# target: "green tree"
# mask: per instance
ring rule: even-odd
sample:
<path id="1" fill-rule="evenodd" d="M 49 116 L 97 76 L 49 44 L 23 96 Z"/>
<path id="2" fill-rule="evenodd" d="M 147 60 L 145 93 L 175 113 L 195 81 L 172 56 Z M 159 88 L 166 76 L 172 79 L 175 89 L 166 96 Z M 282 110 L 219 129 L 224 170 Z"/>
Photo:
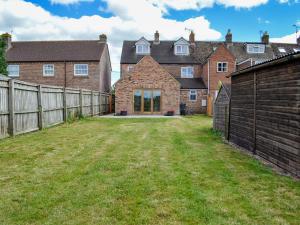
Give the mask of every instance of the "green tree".
<path id="1" fill-rule="evenodd" d="M 0 35 L 0 74 L 5 75 L 7 76 L 8 74 L 7 69 L 7 65 L 5 57 L 5 52 L 6 44 L 2 37 Z"/>

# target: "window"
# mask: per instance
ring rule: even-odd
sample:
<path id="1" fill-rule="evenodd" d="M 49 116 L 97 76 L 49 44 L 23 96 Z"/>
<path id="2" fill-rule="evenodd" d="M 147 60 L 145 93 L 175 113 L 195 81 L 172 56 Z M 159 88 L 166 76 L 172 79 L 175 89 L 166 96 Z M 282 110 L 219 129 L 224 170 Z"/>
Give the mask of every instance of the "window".
<path id="1" fill-rule="evenodd" d="M 19 65 L 8 65 L 7 69 L 8 71 L 8 76 L 13 77 L 19 77 Z"/>
<path id="2" fill-rule="evenodd" d="M 218 62 L 217 65 L 217 72 L 228 72 L 228 63 L 226 62 Z"/>
<path id="3" fill-rule="evenodd" d="M 43 76 L 54 76 L 54 65 L 52 64 L 47 64 L 43 65 Z"/>
<path id="4" fill-rule="evenodd" d="M 140 45 L 136 45 L 136 53 L 139 54 L 149 54 L 150 52 L 150 46 L 145 44 L 138 44 Z"/>
<path id="5" fill-rule="evenodd" d="M 285 48 L 281 47 L 278 48 L 278 49 L 280 53 L 286 53 L 286 52 Z"/>
<path id="6" fill-rule="evenodd" d="M 189 54 L 189 50 L 188 45 L 175 45 L 175 54 L 178 55 L 187 55 Z"/>
<path id="7" fill-rule="evenodd" d="M 197 99 L 197 91 L 195 90 L 190 90 L 189 100 L 192 101 L 196 101 Z"/>
<path id="8" fill-rule="evenodd" d="M 129 73 L 130 72 L 133 70 L 134 66 L 133 65 L 129 65 L 127 69 Z"/>
<path id="9" fill-rule="evenodd" d="M 88 76 L 88 64 L 75 64 L 74 67 L 74 75 L 77 76 Z"/>
<path id="10" fill-rule="evenodd" d="M 300 52 L 300 48 L 294 48 L 294 50 L 293 48 L 294 52 Z"/>
<path id="11" fill-rule="evenodd" d="M 247 52 L 250 53 L 264 53 L 265 51 L 265 45 L 259 44 L 248 44 L 247 47 Z"/>
<path id="12" fill-rule="evenodd" d="M 192 67 L 181 67 L 181 78 L 193 78 L 194 72 L 194 68 Z"/>

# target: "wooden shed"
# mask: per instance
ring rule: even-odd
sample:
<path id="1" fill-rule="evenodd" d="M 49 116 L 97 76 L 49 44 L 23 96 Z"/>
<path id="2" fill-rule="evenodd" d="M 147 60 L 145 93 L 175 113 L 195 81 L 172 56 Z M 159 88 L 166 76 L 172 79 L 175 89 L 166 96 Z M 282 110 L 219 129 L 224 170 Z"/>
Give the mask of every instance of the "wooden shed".
<path id="1" fill-rule="evenodd" d="M 213 128 L 218 131 L 222 133 L 227 139 L 228 137 L 228 132 L 229 112 L 230 103 L 231 89 L 231 85 L 226 83 L 221 83 L 221 85 L 218 94 L 214 103 L 213 123 Z"/>
<path id="2" fill-rule="evenodd" d="M 234 143 L 260 156 L 295 175 L 300 177 L 300 53 L 294 53 L 236 72 L 231 75 L 231 102 L 229 124 L 229 140 Z"/>

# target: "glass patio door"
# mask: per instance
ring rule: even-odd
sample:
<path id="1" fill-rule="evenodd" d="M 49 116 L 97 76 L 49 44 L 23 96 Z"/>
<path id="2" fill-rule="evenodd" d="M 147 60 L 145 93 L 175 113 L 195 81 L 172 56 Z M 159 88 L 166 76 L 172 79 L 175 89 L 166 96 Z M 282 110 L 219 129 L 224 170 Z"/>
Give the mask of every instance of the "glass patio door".
<path id="1" fill-rule="evenodd" d="M 160 90 L 152 89 L 142 89 L 138 90 L 135 90 L 134 93 L 134 112 L 137 113 L 143 113 L 148 114 L 159 113 L 161 110 L 161 92 Z"/>

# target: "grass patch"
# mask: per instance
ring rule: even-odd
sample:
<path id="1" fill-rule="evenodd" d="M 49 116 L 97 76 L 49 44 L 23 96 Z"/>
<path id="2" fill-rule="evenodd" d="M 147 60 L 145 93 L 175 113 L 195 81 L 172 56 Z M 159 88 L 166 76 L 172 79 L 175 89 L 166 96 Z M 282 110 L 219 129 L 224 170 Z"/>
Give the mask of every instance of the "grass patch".
<path id="1" fill-rule="evenodd" d="M 211 119 L 204 116 L 195 116 L 182 119 L 126 119 L 86 118 L 73 123 L 66 124 L 38 132 L 1 140 L 0 145 L 0 224 L 8 225 L 13 224 L 106 224 L 164 224 L 260 224 L 299 224 L 300 212 L 300 184 L 290 178 L 277 175 L 257 161 L 246 155 L 233 150 L 230 146 L 223 144 L 219 135 L 211 130 Z"/>

